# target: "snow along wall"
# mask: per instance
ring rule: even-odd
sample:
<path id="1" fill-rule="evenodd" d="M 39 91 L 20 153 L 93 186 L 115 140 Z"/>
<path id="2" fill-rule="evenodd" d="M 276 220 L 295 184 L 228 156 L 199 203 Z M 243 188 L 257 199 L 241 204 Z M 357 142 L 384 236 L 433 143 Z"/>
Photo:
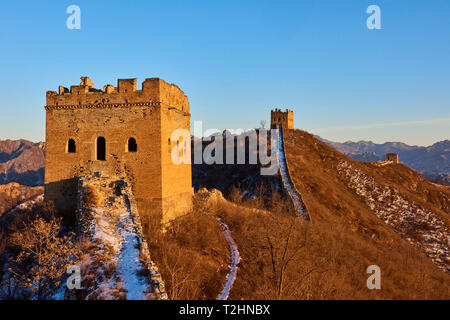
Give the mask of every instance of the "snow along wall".
<path id="1" fill-rule="evenodd" d="M 277 157 L 279 165 L 279 169 L 283 187 L 285 191 L 288 195 L 293 205 L 298 216 L 299 217 L 306 220 L 311 220 L 307 214 L 307 210 L 305 205 L 300 194 L 297 190 L 292 180 L 290 175 L 287 161 L 284 150 L 283 130 L 279 128 L 278 141 L 277 147 L 278 147 Z"/>
<path id="2" fill-rule="evenodd" d="M 167 299 L 163 282 L 157 267 L 151 260 L 147 244 L 144 238 L 140 219 L 130 184 L 124 177 L 100 177 L 99 173 L 95 173 L 90 176 L 80 178 L 78 186 L 78 217 L 79 233 L 92 243 L 91 249 L 84 253 L 82 268 L 83 280 L 90 279 L 86 299 L 125 299 L 130 300 Z"/>

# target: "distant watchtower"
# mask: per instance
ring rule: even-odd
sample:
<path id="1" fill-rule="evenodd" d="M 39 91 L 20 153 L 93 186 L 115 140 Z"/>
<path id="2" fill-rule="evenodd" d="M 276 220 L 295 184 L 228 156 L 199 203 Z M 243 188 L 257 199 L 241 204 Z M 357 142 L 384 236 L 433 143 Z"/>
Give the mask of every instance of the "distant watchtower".
<path id="1" fill-rule="evenodd" d="M 177 129 L 185 129 L 190 132 L 190 118 L 188 98 L 179 87 L 158 78 L 147 78 L 142 84 L 142 90 L 136 89 L 137 79 L 119 79 L 116 87 L 109 84 L 104 86 L 103 90 L 97 89 L 88 77 L 81 77 L 80 85 L 73 85 L 69 89 L 59 85 L 59 92 L 48 91 L 46 95 L 46 136 L 45 199 L 54 201 L 57 211 L 73 211 L 76 207 L 78 177 L 96 172 L 106 176 L 124 175 L 131 183 L 139 214 L 145 227 L 150 221 L 150 217 L 159 217 L 164 223 L 186 212 L 191 208 L 193 191 L 190 164 L 176 164 L 172 162 L 171 151 L 182 144 L 185 150 L 190 150 L 190 139 L 171 141 L 171 133 Z"/>
<path id="2" fill-rule="evenodd" d="M 391 162 L 397 164 L 398 162 L 398 154 L 394 153 L 389 153 L 387 154 L 386 155 L 386 160 L 387 162 Z"/>
<path id="3" fill-rule="evenodd" d="M 275 110 L 271 110 L 271 127 L 272 129 L 279 128 L 290 129 L 294 129 L 294 125 L 293 112 L 294 111 L 286 109 L 285 111 L 276 108 Z"/>

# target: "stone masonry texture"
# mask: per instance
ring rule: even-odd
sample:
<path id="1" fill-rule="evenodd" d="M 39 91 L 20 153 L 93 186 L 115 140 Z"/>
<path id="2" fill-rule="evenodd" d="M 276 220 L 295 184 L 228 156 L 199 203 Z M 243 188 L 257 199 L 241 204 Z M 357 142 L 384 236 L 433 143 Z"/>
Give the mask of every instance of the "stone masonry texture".
<path id="1" fill-rule="evenodd" d="M 104 175 L 113 175 L 124 174 L 131 183 L 133 192 L 144 229 L 150 224 L 158 221 L 164 223 L 184 214 L 191 208 L 193 191 L 190 164 L 174 164 L 171 159 L 171 150 L 178 145 L 183 145 L 190 150 L 190 139 L 183 141 L 182 137 L 173 142 L 170 138 L 175 129 L 185 129 L 190 133 L 190 118 L 188 98 L 181 89 L 158 78 L 147 78 L 142 84 L 142 90 L 136 89 L 137 79 L 119 79 L 117 87 L 105 84 L 103 90 L 97 89 L 89 78 L 81 77 L 80 85 L 71 86 L 70 89 L 60 86 L 58 92 L 48 91 L 46 95 L 46 136 L 45 199 L 54 201 L 57 211 L 73 211 L 76 207 L 78 178 L 98 172 Z M 128 144 L 130 137 L 136 141 L 138 151 L 129 153 Z M 105 141 L 105 160 L 97 160 L 102 145 L 100 137 Z M 71 139 L 75 146 L 75 151 L 68 146 Z"/>

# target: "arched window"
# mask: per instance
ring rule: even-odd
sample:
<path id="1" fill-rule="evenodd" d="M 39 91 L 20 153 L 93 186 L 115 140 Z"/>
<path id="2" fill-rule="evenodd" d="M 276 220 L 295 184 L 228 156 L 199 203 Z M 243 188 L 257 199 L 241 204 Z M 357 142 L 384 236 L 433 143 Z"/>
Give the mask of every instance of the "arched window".
<path id="1" fill-rule="evenodd" d="M 76 153 L 76 145 L 74 140 L 73 139 L 69 139 L 67 143 L 66 150 L 66 152 L 71 153 Z"/>
<path id="2" fill-rule="evenodd" d="M 127 152 L 137 152 L 137 144 L 135 139 L 133 138 L 129 138 L 127 144 Z"/>
<path id="3" fill-rule="evenodd" d="M 104 137 L 98 137 L 96 141 L 96 159 L 98 160 L 105 161 L 106 159 L 106 141 Z"/>

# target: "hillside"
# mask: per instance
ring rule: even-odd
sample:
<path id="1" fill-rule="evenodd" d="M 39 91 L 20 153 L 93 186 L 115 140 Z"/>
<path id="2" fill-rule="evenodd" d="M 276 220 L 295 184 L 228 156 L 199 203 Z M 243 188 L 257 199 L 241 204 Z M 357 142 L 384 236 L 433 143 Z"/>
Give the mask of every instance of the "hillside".
<path id="1" fill-rule="evenodd" d="M 38 186 L 44 184 L 44 168 L 45 164 L 44 153 L 44 142 L 35 143 L 22 139 L 20 140 L 0 140 L 0 184 L 6 184 L 12 182 L 16 182 L 22 185 L 31 186 Z"/>
<path id="2" fill-rule="evenodd" d="M 0 185 L 0 216 L 5 212 L 11 209 L 17 205 L 39 194 L 42 194 L 44 190 L 43 186 L 35 187 L 31 187 L 19 185 L 18 183 L 11 183 L 4 185 Z"/>
<path id="3" fill-rule="evenodd" d="M 450 140 L 441 141 L 427 147 L 416 146 L 412 146 L 399 142 L 388 142 L 381 144 L 377 144 L 370 141 L 363 141 L 355 142 L 349 141 L 342 143 L 330 141 L 316 136 L 319 139 L 325 142 L 339 151 L 347 155 L 353 159 L 358 160 L 375 162 L 373 161 L 385 160 L 385 153 L 398 153 L 400 161 L 422 174 L 425 178 L 439 182 L 450 183 Z"/>
<path id="4" fill-rule="evenodd" d="M 450 188 L 427 181 L 413 170 L 402 164 L 379 167 L 373 164 L 352 160 L 306 132 L 299 130 L 294 130 L 285 135 L 286 154 L 292 178 L 306 205 L 312 221 L 312 227 L 326 230 L 323 241 L 333 247 L 342 264 L 343 271 L 363 281 L 365 268 L 372 264 L 379 265 L 384 275 L 384 288 L 389 291 L 384 293 L 395 297 L 404 286 L 405 292 L 409 282 L 423 277 L 448 294 L 449 275 L 442 270 L 450 271 L 449 251 L 448 253 L 450 198 Z M 443 284 L 443 287 L 435 281 L 438 277 Z"/>
<path id="5" fill-rule="evenodd" d="M 259 176 L 257 168 L 234 165 L 213 166 L 197 165 L 192 179 L 202 185 L 223 190 L 229 202 L 220 204 L 209 210 L 229 226 L 240 254 L 237 277 L 230 294 L 230 299 L 447 299 L 450 295 L 450 275 L 444 271 L 449 269 L 448 246 L 449 232 L 450 188 L 443 185 L 435 184 L 425 179 L 421 175 L 402 164 L 379 167 L 373 164 L 353 160 L 304 131 L 295 130 L 285 135 L 285 151 L 292 179 L 306 206 L 310 223 L 296 217 L 285 196 L 276 194 L 280 189 L 280 174 L 269 178 Z M 374 264 L 380 266 L 382 275 L 382 290 L 368 290 L 366 286 L 368 275 L 366 271 L 367 267 Z M 263 192 L 246 198 L 249 189 Z M 253 207 L 264 209 L 255 213 L 244 208 Z M 288 260 L 283 259 L 286 247 Z M 246 170 L 248 179 L 243 179 Z"/>
<path id="6" fill-rule="evenodd" d="M 306 222 L 298 218 L 282 190 L 281 175 L 263 176 L 259 174 L 260 165 L 193 165 L 193 182 L 197 192 L 194 198 L 194 211 L 166 225 L 163 233 L 159 225 L 154 225 L 146 236 L 150 253 L 160 270 L 170 299 L 215 299 L 225 286 L 230 258 L 227 235 L 232 240 L 239 258 L 234 283 L 229 293 L 229 299 L 446 299 L 450 296 L 449 253 L 449 237 L 450 187 L 430 182 L 413 170 L 402 164 L 384 166 L 353 160 L 306 132 L 294 129 L 284 135 L 284 148 L 291 179 L 305 204 L 310 221 Z M 381 290 L 368 290 L 366 284 L 368 276 L 366 268 L 375 264 L 381 267 Z M 205 201 L 204 197 L 213 197 L 213 201 Z M 207 187 L 211 192 L 206 192 L 202 187 Z"/>

